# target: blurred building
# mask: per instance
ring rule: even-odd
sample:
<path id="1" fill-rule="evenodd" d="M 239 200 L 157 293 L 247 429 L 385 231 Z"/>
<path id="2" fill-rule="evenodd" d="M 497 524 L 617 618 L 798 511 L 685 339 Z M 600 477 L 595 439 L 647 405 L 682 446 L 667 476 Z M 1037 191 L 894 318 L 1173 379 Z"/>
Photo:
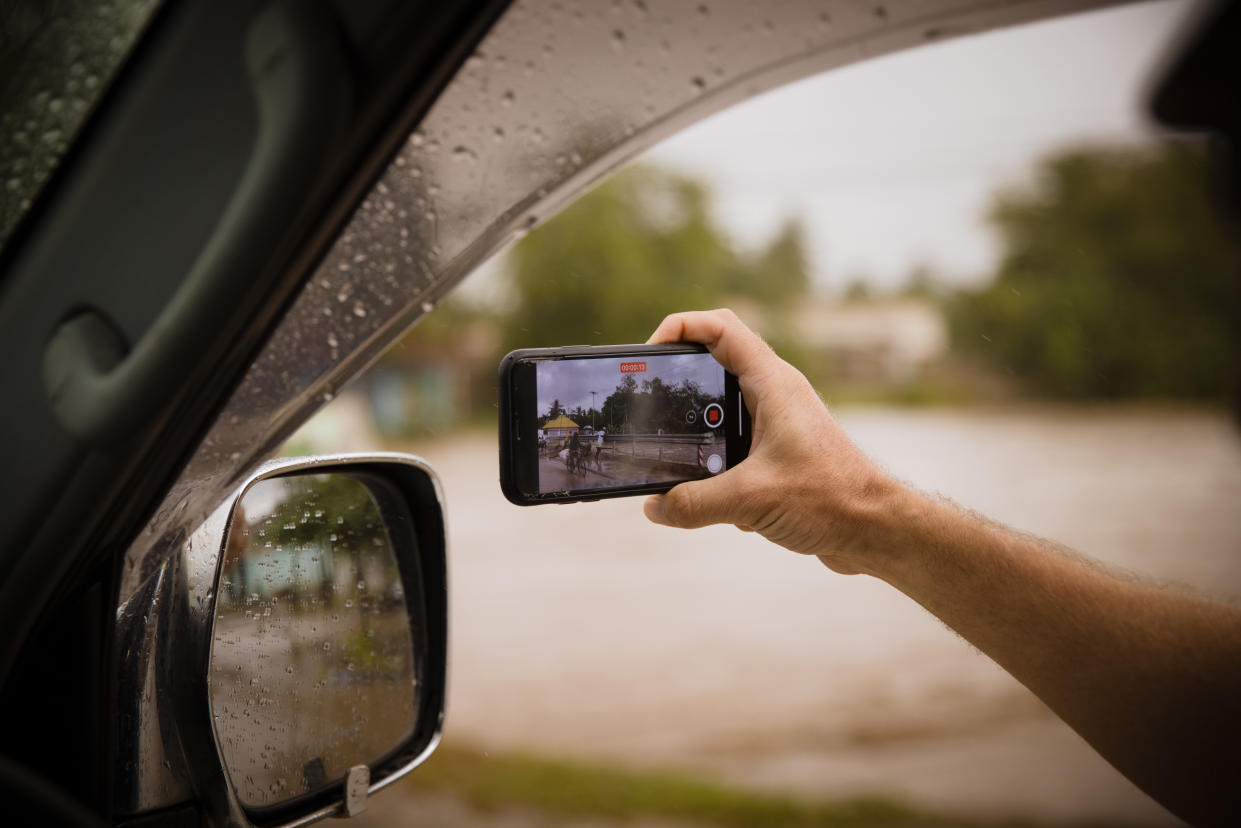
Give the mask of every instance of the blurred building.
<path id="1" fill-rule="evenodd" d="M 730 297 L 727 302 L 748 325 L 777 343 L 795 344 L 802 353 L 824 363 L 825 373 L 839 379 L 886 383 L 899 383 L 909 380 L 925 366 L 946 356 L 950 345 L 947 321 L 934 300 L 907 296 L 852 299 L 822 299 L 807 297 L 785 310 L 773 311 L 745 297 Z"/>
<path id="2" fill-rule="evenodd" d="M 776 341 L 792 340 L 804 354 L 823 361 L 828 374 L 842 380 L 902 382 L 912 378 L 922 367 L 948 354 L 948 325 L 937 305 L 927 299 L 907 297 L 839 300 L 808 299 L 781 313 L 772 313 L 744 300 L 730 303 L 744 321 Z"/>
<path id="3" fill-rule="evenodd" d="M 357 386 L 369 398 L 375 429 L 385 437 L 397 437 L 419 432 L 445 432 L 478 417 L 481 411 L 492 409 L 497 399 L 496 389 L 498 333 L 494 325 L 484 320 L 472 320 L 433 338 L 408 337 L 358 381 Z"/>
<path id="4" fill-rule="evenodd" d="M 831 358 L 832 372 L 844 379 L 866 379 L 899 382 L 909 379 L 921 368 L 946 354 L 950 343 L 946 321 L 935 304 L 927 300 L 901 297 L 897 298 L 833 302 L 814 301 L 804 303 L 788 312 L 788 322 L 802 347 L 809 352 L 824 354 Z"/>

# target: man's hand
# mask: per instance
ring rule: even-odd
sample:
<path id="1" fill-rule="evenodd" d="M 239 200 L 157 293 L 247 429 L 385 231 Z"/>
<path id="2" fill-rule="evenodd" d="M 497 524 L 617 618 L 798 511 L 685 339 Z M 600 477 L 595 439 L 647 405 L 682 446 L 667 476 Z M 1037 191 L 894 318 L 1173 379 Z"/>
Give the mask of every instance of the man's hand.
<path id="1" fill-rule="evenodd" d="M 891 547 L 880 538 L 872 517 L 897 511 L 903 489 L 878 469 L 843 433 L 805 377 L 778 356 L 730 310 L 672 314 L 665 319 L 648 341 L 652 343 L 695 342 L 706 345 L 718 362 L 736 376 L 754 424 L 750 456 L 739 465 L 713 478 L 681 484 L 666 494 L 649 497 L 643 510 L 651 521 L 675 527 L 694 528 L 717 523 L 731 523 L 799 553 L 817 555 L 833 570 L 849 574 L 872 571 L 875 557 Z"/>

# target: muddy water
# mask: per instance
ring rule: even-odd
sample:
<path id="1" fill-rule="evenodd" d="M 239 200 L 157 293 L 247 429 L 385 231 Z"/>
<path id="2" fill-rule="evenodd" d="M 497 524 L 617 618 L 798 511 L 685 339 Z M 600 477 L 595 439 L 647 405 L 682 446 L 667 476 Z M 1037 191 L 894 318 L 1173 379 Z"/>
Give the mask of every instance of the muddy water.
<path id="1" fill-rule="evenodd" d="M 720 527 L 685 533 L 645 523 L 638 499 L 522 509 L 508 505 L 498 490 L 494 441 L 480 436 L 412 446 L 438 466 L 446 485 L 451 536 L 452 666 L 447 739 L 477 746 L 693 769 L 734 783 L 818 796 L 877 793 L 952 811 L 1058 818 L 1100 816 L 1156 825 L 1172 820 L 1094 754 L 1014 681 L 903 596 L 873 579 L 840 576 L 751 535 Z M 1226 596 L 1241 596 L 1241 438 L 1226 418 L 1208 413 L 1047 409 L 1005 412 L 845 411 L 838 418 L 857 442 L 896 475 L 1018 528 L 1053 538 L 1108 562 Z"/>

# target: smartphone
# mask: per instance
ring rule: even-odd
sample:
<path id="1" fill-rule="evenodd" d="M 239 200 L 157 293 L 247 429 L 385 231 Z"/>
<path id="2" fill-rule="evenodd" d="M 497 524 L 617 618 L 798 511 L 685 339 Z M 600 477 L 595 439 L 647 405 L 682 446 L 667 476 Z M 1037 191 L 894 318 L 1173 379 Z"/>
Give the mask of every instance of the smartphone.
<path id="1" fill-rule="evenodd" d="M 587 346 L 519 350 L 508 354 L 500 365 L 500 482 L 506 498 L 518 505 L 573 502 L 663 492 L 682 482 L 714 476 L 740 463 L 749 453 L 752 426 L 735 376 L 729 373 L 699 344 L 665 345 Z"/>

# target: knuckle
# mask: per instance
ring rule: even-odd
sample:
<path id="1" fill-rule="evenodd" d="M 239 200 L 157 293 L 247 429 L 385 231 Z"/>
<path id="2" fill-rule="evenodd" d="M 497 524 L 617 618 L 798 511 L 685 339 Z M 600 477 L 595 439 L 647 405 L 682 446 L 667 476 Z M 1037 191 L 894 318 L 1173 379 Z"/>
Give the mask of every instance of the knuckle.
<path id="1" fill-rule="evenodd" d="M 694 522 L 698 509 L 698 496 L 693 486 L 684 484 L 671 489 L 665 497 L 665 504 L 666 514 L 673 523 L 679 526 L 684 526 Z"/>

